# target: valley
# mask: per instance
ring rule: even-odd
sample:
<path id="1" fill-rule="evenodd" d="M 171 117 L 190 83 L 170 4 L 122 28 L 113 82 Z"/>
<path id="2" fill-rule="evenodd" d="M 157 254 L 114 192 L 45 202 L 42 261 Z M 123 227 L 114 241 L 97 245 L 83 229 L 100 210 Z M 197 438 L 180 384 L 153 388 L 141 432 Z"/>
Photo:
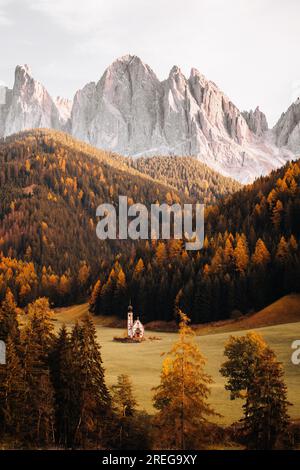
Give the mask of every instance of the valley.
<path id="1" fill-rule="evenodd" d="M 232 315 L 244 315 L 260 309 L 283 296 L 299 290 L 299 195 L 300 167 L 297 161 L 256 180 L 252 185 L 243 186 L 214 172 L 195 159 L 175 157 L 154 157 L 152 161 L 141 159 L 137 164 L 119 155 L 97 149 L 62 132 L 36 129 L 8 137 L 0 142 L 1 178 L 0 242 L 3 256 L 0 271 L 2 277 L 1 298 L 9 286 L 21 307 L 43 294 L 50 299 L 51 305 L 58 307 L 85 301 L 92 295 L 92 309 L 94 314 L 124 316 L 130 298 L 139 310 L 144 323 L 173 320 L 175 304 L 188 314 L 194 323 L 205 323 L 230 319 Z M 119 195 L 127 195 L 129 205 L 138 202 L 149 208 L 152 203 L 166 203 L 206 202 L 204 248 L 198 253 L 188 253 L 180 240 L 153 241 L 141 240 L 99 240 L 96 235 L 96 208 L 103 203 L 111 203 L 118 209 Z"/>
<path id="2" fill-rule="evenodd" d="M 118 428 L 123 430 L 123 390 L 131 394 L 135 409 L 128 446 L 135 442 L 134 433 L 145 438 L 138 444 L 143 448 L 161 448 L 161 432 L 155 423 L 162 415 L 153 408 L 153 387 L 165 379 L 167 402 L 174 403 L 170 424 L 172 431 L 178 415 L 179 400 L 177 382 L 184 378 L 188 387 L 198 383 L 198 406 L 204 405 L 210 417 L 207 447 L 226 448 L 244 445 L 241 432 L 233 433 L 225 427 L 242 417 L 242 401 L 230 401 L 220 369 L 229 340 L 255 346 L 260 361 L 254 361 L 264 380 L 256 386 L 264 387 L 266 373 L 272 368 L 272 382 L 282 400 L 278 405 L 287 424 L 287 399 L 291 402 L 289 430 L 294 441 L 286 445 L 297 446 L 297 430 L 300 408 L 298 367 L 291 362 L 291 343 L 299 337 L 299 313 L 300 161 L 291 162 L 246 186 L 220 175 L 192 157 L 155 157 L 138 161 L 97 149 L 62 132 L 36 128 L 0 140 L 1 181 L 0 238 L 1 253 L 0 272 L 0 335 L 7 343 L 9 362 L 0 371 L 16 389 L 17 402 L 8 405 L 16 412 L 12 418 L 21 431 L 2 432 L 4 445 L 13 448 L 23 442 L 47 447 L 50 442 L 65 447 L 72 446 L 95 447 L 99 434 L 97 416 L 105 417 L 105 442 L 117 448 L 121 445 Z M 183 240 L 99 240 L 96 235 L 98 205 L 108 202 L 118 209 L 120 196 L 127 195 L 129 205 L 139 202 L 148 208 L 153 204 L 205 201 L 205 236 L 201 251 L 187 252 Z M 163 360 L 177 338 L 175 316 L 182 315 L 179 337 L 193 337 L 187 318 L 191 319 L 196 336 L 195 343 L 184 345 L 195 359 L 192 374 L 182 374 L 182 367 L 173 370 L 174 381 L 169 382 L 165 364 L 161 377 Z M 124 321 L 129 302 L 146 328 L 146 340 L 139 343 L 117 342 L 112 339 L 124 335 Z M 200 447 L 207 434 L 191 431 L 189 448 Z M 173 364 L 182 356 L 181 342 Z M 233 368 L 242 372 L 249 367 L 242 364 Z M 210 406 L 222 416 L 210 416 Z M 51 321 L 54 306 L 55 312 L 53 337 Z M 191 401 L 191 425 L 194 419 L 194 405 Z M 94 316 L 84 316 L 89 307 Z M 44 436 L 40 434 L 40 412 Z M 167 437 L 173 438 L 173 433 L 163 433 Z M 205 368 L 201 352 L 207 360 Z"/>
<path id="3" fill-rule="evenodd" d="M 300 135 L 299 24 L 300 2 L 195 0 L 152 2 L 140 1 L 0 0 L 0 41 L 3 45 L 0 66 L 0 452 L 6 461 L 14 455 L 40 456 L 49 462 L 55 454 L 60 465 L 65 458 L 89 465 L 90 455 L 99 463 L 144 465 L 141 450 L 149 463 L 168 463 L 200 463 L 209 469 L 203 456 L 221 464 L 258 460 L 254 452 L 216 453 L 210 450 L 269 451 L 300 449 Z M 282 452 L 281 457 L 287 467 L 286 456 L 296 452 Z"/>
<path id="4" fill-rule="evenodd" d="M 159 332 L 146 330 L 146 336 L 153 336 L 161 338 L 160 340 L 147 340 L 139 344 L 126 344 L 113 342 L 113 337 L 123 334 L 125 328 L 113 328 L 105 325 L 114 323 L 115 319 L 94 317 L 97 333 L 97 337 L 101 348 L 106 377 L 108 385 L 114 384 L 120 373 L 128 374 L 132 380 L 139 407 L 152 414 L 154 410 L 152 404 L 152 388 L 159 384 L 159 380 L 164 353 L 168 352 L 176 338 L 176 333 Z M 267 316 L 273 313 L 273 321 L 284 321 L 287 310 L 291 311 L 291 301 L 294 306 L 294 315 L 291 320 L 298 318 L 297 322 L 255 328 L 264 338 L 277 355 L 284 367 L 286 381 L 288 389 L 288 398 L 293 405 L 289 410 L 292 419 L 300 419 L 300 397 L 299 393 L 300 381 L 300 366 L 293 365 L 291 361 L 292 350 L 291 345 L 295 339 L 300 339 L 300 300 L 299 296 L 295 299 L 284 299 L 278 304 L 274 304 L 268 308 Z M 232 325 L 230 332 L 218 332 L 223 328 L 216 326 L 209 328 L 209 333 L 201 330 L 201 326 L 197 333 L 197 343 L 207 360 L 206 371 L 211 374 L 214 381 L 211 396 L 209 401 L 223 417 L 215 419 L 219 424 L 228 425 L 241 417 L 241 401 L 230 401 L 229 394 L 224 388 L 225 381 L 219 372 L 220 365 L 224 360 L 223 354 L 224 346 L 230 335 L 243 335 L 252 330 L 240 329 L 239 325 Z M 75 321 L 83 317 L 87 311 L 87 304 L 60 310 L 55 315 L 57 329 L 65 322 L 69 328 L 73 325 Z M 266 316 L 263 311 L 256 316 Z"/>

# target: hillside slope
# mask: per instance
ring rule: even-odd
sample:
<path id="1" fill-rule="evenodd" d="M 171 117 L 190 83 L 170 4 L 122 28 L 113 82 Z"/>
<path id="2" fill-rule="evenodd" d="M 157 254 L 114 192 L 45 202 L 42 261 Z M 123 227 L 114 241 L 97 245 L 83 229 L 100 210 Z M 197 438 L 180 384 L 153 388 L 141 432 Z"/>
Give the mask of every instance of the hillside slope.
<path id="1" fill-rule="evenodd" d="M 14 264 L 8 259 L 1 259 L 0 272 L 5 278 L 0 284 L 1 295 L 9 284 L 15 290 L 31 291 L 30 296 L 24 295 L 24 302 L 40 291 L 54 299 L 61 298 L 64 302 L 71 298 L 74 301 L 82 283 L 86 289 L 95 275 L 105 271 L 118 252 L 131 252 L 132 242 L 116 240 L 105 242 L 96 238 L 96 209 L 99 204 L 110 202 L 118 206 L 118 195 L 127 195 L 131 203 L 137 202 L 149 205 L 158 201 L 179 202 L 185 198 L 175 190 L 128 166 L 120 156 L 98 150 L 78 141 L 63 133 L 46 130 L 34 130 L 15 135 L 0 141 L 0 249 L 3 256 L 34 263 L 34 267 L 29 264 L 24 266 Z M 13 270 L 23 287 L 10 284 L 10 270 Z M 35 277 L 33 269 L 37 271 L 39 281 L 44 279 L 44 289 Z M 19 275 L 20 271 L 25 278 L 22 283 Z"/>
<path id="2" fill-rule="evenodd" d="M 191 157 L 161 156 L 162 157 L 155 156 L 151 158 L 147 158 L 129 159 L 131 166 L 141 172 L 150 176 L 154 179 L 164 182 L 189 196 L 196 201 L 207 204 L 215 203 L 224 196 L 232 193 L 241 189 L 242 185 L 231 178 L 225 177 L 213 170 L 203 163 L 196 159 Z"/>
<path id="3" fill-rule="evenodd" d="M 123 240 L 101 241 L 96 237 L 96 207 L 103 202 L 112 202 L 117 208 L 119 195 L 127 195 L 130 201 L 143 203 L 147 206 L 158 201 L 171 203 L 189 201 L 190 194 L 180 192 L 175 188 L 158 181 L 130 166 L 121 156 L 97 150 L 62 133 L 36 129 L 0 141 L 0 202 L 0 248 L 2 256 L 0 266 L 0 297 L 9 286 L 22 306 L 38 295 L 46 295 L 57 305 L 66 305 L 85 300 L 94 284 L 92 310 L 96 313 L 123 318 L 130 298 L 144 322 L 161 320 L 168 321 L 174 319 L 174 306 L 179 307 L 189 315 L 195 324 L 230 318 L 232 311 L 238 310 L 243 314 L 258 310 L 290 292 L 298 292 L 300 275 L 299 249 L 300 227 L 300 162 L 294 162 L 220 200 L 206 209 L 204 248 L 199 252 L 187 252 L 182 240 L 171 240 L 167 243 Z M 175 178 L 180 182 L 189 179 L 190 173 L 179 161 L 179 169 Z M 159 177 L 168 181 L 172 179 L 165 177 L 163 167 L 158 169 Z"/>
<path id="4" fill-rule="evenodd" d="M 296 101 L 283 113 L 278 121 L 274 127 L 273 132 L 275 136 L 277 146 L 285 146 L 298 155 L 300 154 L 300 97 L 298 97 Z"/>
<path id="5" fill-rule="evenodd" d="M 300 322 L 300 294 L 291 294 L 286 296 L 285 296 L 258 312 L 244 316 L 245 317 L 234 320 L 228 320 L 202 325 L 195 328 L 196 332 L 201 335 L 241 331 L 284 324 Z"/>
<path id="6" fill-rule="evenodd" d="M 41 129 L 16 134 L 0 140 L 0 205 L 0 249 L 3 256 L 0 266 L 0 296 L 4 295 L 5 289 L 9 286 L 15 294 L 17 299 L 23 304 L 40 294 L 47 295 L 56 304 L 73 302 L 86 299 L 90 284 L 98 275 L 106 276 L 114 259 L 120 253 L 129 255 L 134 246 L 134 242 L 117 240 L 104 242 L 96 238 L 96 208 L 101 203 L 113 203 L 117 208 L 119 195 L 126 195 L 130 204 L 136 202 L 142 203 L 149 207 L 154 202 L 191 202 L 190 196 L 200 198 L 202 193 L 202 184 L 200 180 L 190 193 L 187 189 L 190 172 L 184 178 L 178 174 L 178 190 L 173 177 L 172 187 L 164 176 L 159 174 L 156 179 L 130 165 L 128 159 L 114 153 L 102 151 L 61 132 Z M 205 201 L 212 202 L 223 193 L 231 192 L 240 185 L 214 173 L 211 189 L 205 188 Z M 11 261 L 10 257 L 21 261 Z"/>
<path id="7" fill-rule="evenodd" d="M 123 317 L 126 312 L 126 303 L 131 298 L 134 308 L 145 323 L 156 321 L 171 321 L 178 306 L 190 317 L 193 323 L 204 323 L 228 319 L 233 315 L 245 314 L 260 310 L 283 296 L 292 292 L 299 292 L 300 280 L 300 161 L 288 165 L 220 200 L 217 204 L 207 207 L 205 221 L 205 236 L 203 249 L 198 252 L 186 252 L 183 244 L 178 240 L 146 246 L 141 245 L 136 252 L 116 258 L 111 266 L 110 275 L 101 280 L 101 286 L 96 286 L 92 296 L 93 302 L 92 309 L 95 313 Z M 126 287 L 123 292 L 118 288 L 117 277 L 121 273 L 125 273 Z"/>
<path id="8" fill-rule="evenodd" d="M 153 414 L 153 387 L 159 384 L 162 362 L 166 352 L 170 350 L 176 337 L 174 333 L 159 332 L 154 336 L 161 339 L 155 341 L 147 340 L 139 344 L 126 344 L 112 341 L 114 336 L 121 336 L 125 330 L 107 327 L 101 322 L 107 320 L 102 318 L 96 321 L 97 336 L 101 347 L 108 385 L 114 384 L 120 372 L 131 375 L 135 393 L 141 408 Z M 225 381 L 219 371 L 224 359 L 224 347 L 228 340 L 230 334 L 238 335 L 246 333 L 233 328 L 230 333 L 214 329 L 210 332 L 204 333 L 196 337 L 196 341 L 207 360 L 206 371 L 213 377 L 212 393 L 209 401 L 222 416 L 216 418 L 217 422 L 228 425 L 242 417 L 242 402 L 230 400 L 229 393 L 224 389 Z M 300 412 L 300 398 L 299 389 L 300 385 L 299 366 L 292 365 L 291 358 L 291 344 L 294 339 L 299 338 L 300 332 L 300 322 L 263 327 L 256 330 L 261 334 L 277 355 L 284 368 L 289 400 L 293 405 L 290 410 L 291 417 L 299 420 Z M 65 320 L 70 328 L 81 309 L 78 305 L 75 309 L 75 316 L 73 322 L 71 318 L 72 306 L 64 315 L 59 314 L 56 325 L 58 329 Z M 153 336 L 150 331 L 146 329 L 146 336 Z"/>
<path id="9" fill-rule="evenodd" d="M 258 312 L 249 314 L 236 319 L 231 319 L 200 325 L 193 325 L 195 331 L 197 335 L 203 335 L 230 332 L 234 332 L 291 323 L 295 323 L 300 322 L 300 294 L 289 294 L 274 302 Z M 55 310 L 55 321 L 68 324 L 74 324 L 77 320 L 81 320 L 89 311 L 89 303 L 82 304 L 69 306 L 70 307 L 60 308 Z M 120 328 L 126 329 L 126 318 L 121 319 L 117 317 L 109 316 L 95 316 L 94 321 L 96 325 Z M 146 324 L 146 331 L 174 332 L 178 330 L 175 322 L 168 322 L 158 321 Z"/>

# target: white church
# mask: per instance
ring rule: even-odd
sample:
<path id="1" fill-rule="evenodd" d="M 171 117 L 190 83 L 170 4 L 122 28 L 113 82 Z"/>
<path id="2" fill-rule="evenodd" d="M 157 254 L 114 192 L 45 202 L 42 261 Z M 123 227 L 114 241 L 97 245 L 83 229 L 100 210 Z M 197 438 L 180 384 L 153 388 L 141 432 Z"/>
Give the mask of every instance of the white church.
<path id="1" fill-rule="evenodd" d="M 144 336 L 144 327 L 138 317 L 134 322 L 133 315 L 133 308 L 130 304 L 128 308 L 127 325 L 127 330 L 128 338 L 138 340 L 143 338 Z"/>

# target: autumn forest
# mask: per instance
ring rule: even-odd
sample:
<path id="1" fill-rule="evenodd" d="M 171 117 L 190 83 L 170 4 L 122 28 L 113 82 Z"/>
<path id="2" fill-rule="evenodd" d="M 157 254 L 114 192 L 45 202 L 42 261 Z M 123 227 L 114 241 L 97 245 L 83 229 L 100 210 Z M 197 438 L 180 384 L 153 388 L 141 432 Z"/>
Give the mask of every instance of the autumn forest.
<path id="1" fill-rule="evenodd" d="M 292 446 L 291 441 L 283 442 L 282 437 L 289 425 L 289 404 L 283 369 L 274 352 L 258 333 L 250 333 L 229 339 L 224 351 L 225 358 L 220 370 L 232 399 L 242 398 L 244 417 L 240 424 L 225 430 L 214 423 L 219 412 L 208 403 L 213 380 L 205 369 L 206 361 L 195 342 L 195 332 L 191 326 L 242 317 L 258 311 L 285 295 L 300 292 L 300 161 L 294 161 L 246 186 L 220 175 L 191 157 L 157 157 L 135 160 L 95 149 L 60 132 L 45 130 L 31 130 L 0 140 L 0 339 L 6 342 L 8 364 L 0 367 L 0 409 L 1 439 L 10 448 L 93 448 L 132 449 L 138 440 L 140 448 L 198 449 L 229 440 L 251 449 L 271 449 L 277 445 Z M 106 384 L 100 346 L 97 341 L 93 317 L 116 317 L 125 320 L 129 301 L 138 312 L 142 322 L 175 322 L 177 326 L 176 340 L 163 363 L 159 386 L 153 389 L 154 417 L 140 411 L 129 376 L 120 372 L 117 382 L 109 389 Z M 205 236 L 203 250 L 187 252 L 182 240 L 133 241 L 115 240 L 100 241 L 96 236 L 96 207 L 105 201 L 118 205 L 118 195 L 127 195 L 129 205 L 138 202 L 142 204 L 200 202 L 205 203 Z M 90 314 L 70 328 L 63 326 L 57 331 L 52 319 L 53 309 L 88 302 Z M 185 402 L 185 416 L 174 425 Z M 186 393 L 185 398 L 176 392 L 183 383 Z M 266 386 L 266 405 L 261 394 L 262 386 Z M 188 358 L 184 376 L 181 364 Z"/>

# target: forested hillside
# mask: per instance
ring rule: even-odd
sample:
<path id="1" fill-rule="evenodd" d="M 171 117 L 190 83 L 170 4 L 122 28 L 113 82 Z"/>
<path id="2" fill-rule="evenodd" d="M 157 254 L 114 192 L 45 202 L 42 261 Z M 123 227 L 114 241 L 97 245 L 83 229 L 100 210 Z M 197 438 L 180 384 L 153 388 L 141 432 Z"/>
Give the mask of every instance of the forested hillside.
<path id="1" fill-rule="evenodd" d="M 208 207 L 206 211 L 204 249 L 198 252 L 186 252 L 181 241 L 176 241 L 141 244 L 130 257 L 122 256 L 116 259 L 108 278 L 101 279 L 96 283 L 91 299 L 91 310 L 97 313 L 105 314 L 125 312 L 126 303 L 130 297 L 134 306 L 144 321 L 158 320 L 171 320 L 177 307 L 183 309 L 196 323 L 228 318 L 259 309 L 289 292 L 300 291 L 300 268 L 299 247 L 300 225 L 300 162 L 296 161 L 246 187 L 221 201 L 218 205 Z"/>
<path id="2" fill-rule="evenodd" d="M 35 130 L 19 134 L 0 141 L 0 248 L 2 255 L 0 266 L 0 293 L 3 298 L 7 286 L 11 288 L 19 303 L 23 305 L 32 300 L 39 294 L 47 295 L 56 304 L 64 304 L 77 301 L 87 296 L 89 287 L 98 275 L 106 272 L 119 251 L 130 253 L 132 245 L 130 241 L 123 242 L 115 241 L 100 241 L 96 236 L 96 207 L 102 202 L 111 202 L 117 205 L 119 195 L 127 195 L 129 204 L 139 202 L 149 205 L 158 201 L 179 202 L 180 198 L 178 192 L 127 166 L 122 157 L 95 149 L 62 133 L 45 130 Z"/>
<path id="3" fill-rule="evenodd" d="M 191 157 L 165 156 L 158 156 L 150 158 L 141 158 L 129 160 L 130 164 L 139 171 L 165 183 L 177 189 L 193 199 L 206 204 L 216 203 L 221 198 L 225 195 L 230 194 L 241 189 L 242 185 L 235 180 L 223 176 L 195 158 Z"/>
<path id="4" fill-rule="evenodd" d="M 198 252 L 186 252 L 183 242 L 179 240 L 164 242 L 100 241 L 96 236 L 96 207 L 103 202 L 113 202 L 117 207 L 118 195 L 128 195 L 129 203 L 182 202 L 210 198 L 200 175 L 200 167 L 186 167 L 179 158 L 177 170 L 171 157 L 169 165 L 156 158 L 151 165 L 145 161 L 139 165 L 151 175 L 141 173 L 120 156 L 97 150 L 64 134 L 45 130 L 21 133 L 0 142 L 0 198 L 1 202 L 0 217 L 0 296 L 4 297 L 7 287 L 11 289 L 19 305 L 23 306 L 40 295 L 46 295 L 54 305 L 67 305 L 87 298 L 91 291 L 91 310 L 97 314 L 124 316 L 130 298 L 143 321 L 172 320 L 175 308 L 180 307 L 197 323 L 226 318 L 261 308 L 285 294 L 299 290 L 300 182 L 300 162 L 295 162 L 250 185 L 222 198 L 214 205 L 207 204 L 206 212 L 204 248 Z M 204 171 L 204 179 L 212 185 L 213 199 L 219 199 L 219 192 L 229 192 L 235 187 L 226 184 L 232 180 L 211 177 Z M 153 180 L 155 163 L 157 163 L 157 179 Z M 188 188 L 183 181 L 193 181 Z"/>

